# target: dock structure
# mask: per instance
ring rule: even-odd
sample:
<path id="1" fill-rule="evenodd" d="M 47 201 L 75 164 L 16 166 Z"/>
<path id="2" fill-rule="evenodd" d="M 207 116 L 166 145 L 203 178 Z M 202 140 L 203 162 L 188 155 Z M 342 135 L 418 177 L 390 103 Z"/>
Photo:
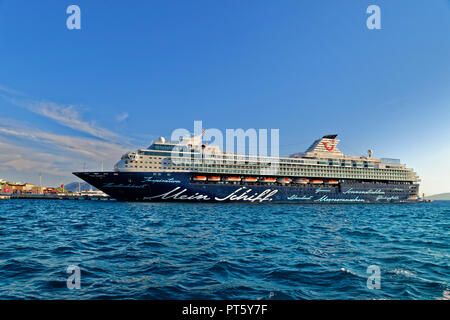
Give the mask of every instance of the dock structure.
<path id="1" fill-rule="evenodd" d="M 88 195 L 64 194 L 0 194 L 0 199 L 35 199 L 58 200 L 87 200 L 110 201 L 116 200 L 110 197 L 110 196 Z"/>

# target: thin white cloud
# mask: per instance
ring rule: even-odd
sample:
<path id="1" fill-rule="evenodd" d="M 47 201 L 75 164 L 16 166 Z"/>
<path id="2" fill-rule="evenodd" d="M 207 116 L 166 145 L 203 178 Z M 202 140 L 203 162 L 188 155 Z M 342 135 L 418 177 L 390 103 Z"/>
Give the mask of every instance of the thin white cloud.
<path id="1" fill-rule="evenodd" d="M 0 85 L 0 92 L 1 92 L 12 95 L 20 96 L 24 96 L 24 94 L 23 93 L 6 87 L 2 85 Z"/>
<path id="2" fill-rule="evenodd" d="M 81 167 L 98 170 L 102 162 L 108 171 L 125 151 L 136 148 L 130 142 L 112 131 L 98 125 L 94 122 L 83 119 L 77 107 L 73 105 L 64 105 L 49 101 L 37 101 L 18 91 L 0 85 L 0 97 L 19 107 L 52 120 L 59 124 L 84 134 L 78 136 L 57 134 L 52 132 L 45 128 L 36 128 L 37 123 L 29 124 L 12 119 L 0 119 L 0 171 L 14 179 L 14 177 L 21 177 L 26 180 L 31 179 L 39 172 L 52 176 L 54 180 L 64 176 L 68 179 L 74 179 L 71 172 L 81 170 Z M 117 115 L 116 121 L 123 122 L 129 117 L 128 112 Z"/>
<path id="3" fill-rule="evenodd" d="M 116 116 L 116 121 L 119 122 L 119 123 L 124 121 L 129 118 L 129 114 L 126 112 L 124 113 L 122 113 Z"/>
<path id="4" fill-rule="evenodd" d="M 50 133 L 30 128 L 23 128 L 17 129 L 0 126 L 0 134 L 30 140 L 37 143 L 46 144 L 52 148 L 63 150 L 89 159 L 100 160 L 104 160 L 113 157 L 117 158 L 126 151 L 125 147 L 117 144 L 95 139 L 80 137 L 74 137 Z"/>
<path id="5" fill-rule="evenodd" d="M 54 162 L 67 162 L 71 159 L 62 157 L 55 155 L 51 155 L 39 152 L 39 151 L 33 148 L 25 148 L 2 141 L 0 141 L 0 170 L 15 170 L 19 172 L 42 172 L 54 175 L 64 176 L 69 174 L 70 172 L 62 170 Z"/>
<path id="6" fill-rule="evenodd" d="M 99 127 L 95 123 L 82 120 L 79 113 L 73 105 L 68 106 L 54 103 L 55 102 L 40 102 L 23 100 L 15 98 L 7 98 L 10 102 L 17 106 L 23 107 L 32 112 L 43 116 L 53 120 L 62 125 L 68 127 L 77 131 L 89 134 L 95 137 L 107 140 L 115 140 L 119 138 L 117 134 L 109 130 Z"/>
<path id="7" fill-rule="evenodd" d="M 126 150 L 123 146 L 97 139 L 84 137 L 74 137 L 55 134 L 24 126 L 12 121 L 13 126 L 1 125 L 9 121 L 0 120 L 0 170 L 7 179 L 17 180 L 14 178 L 31 182 L 30 179 L 34 179 L 34 183 L 37 183 L 36 179 L 38 171 L 46 174 L 47 183 L 53 179 L 53 185 L 59 179 L 63 177 L 68 181 L 76 179 L 71 172 L 87 169 L 100 170 L 100 163 L 104 163 L 105 170 L 111 170 L 113 165 Z"/>
<path id="8" fill-rule="evenodd" d="M 25 98 L 23 94 L 19 92 L 0 85 L 0 96 L 14 105 L 22 108 L 50 119 L 62 125 L 77 131 L 82 132 L 101 139 L 112 141 L 116 141 L 118 140 L 124 141 L 126 140 L 119 136 L 116 133 L 101 127 L 90 121 L 83 120 L 80 114 L 77 110 L 76 106 L 60 104 L 49 101 L 39 101 L 27 98 Z M 129 117 L 127 113 L 125 117 Z"/>

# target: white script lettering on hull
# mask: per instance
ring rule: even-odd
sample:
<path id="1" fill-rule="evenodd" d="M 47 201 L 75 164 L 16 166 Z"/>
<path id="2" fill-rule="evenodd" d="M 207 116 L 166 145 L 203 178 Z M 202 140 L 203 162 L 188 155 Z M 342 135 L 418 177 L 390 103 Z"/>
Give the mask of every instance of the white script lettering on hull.
<path id="1" fill-rule="evenodd" d="M 148 200 L 155 199 L 159 198 L 165 200 L 169 199 L 180 200 L 210 200 L 210 199 L 207 195 L 203 195 L 198 193 L 191 195 L 184 194 L 187 190 L 188 189 L 183 189 L 179 192 L 180 187 L 176 187 L 176 188 L 170 191 L 163 194 L 158 195 L 149 197 L 144 197 L 144 200 Z"/>
<path id="2" fill-rule="evenodd" d="M 315 193 L 327 192 L 331 192 L 331 189 L 323 189 L 319 188 L 315 190 Z"/>
<path id="3" fill-rule="evenodd" d="M 163 179 L 154 179 L 153 175 L 148 177 L 145 177 L 145 180 L 142 182 L 151 182 L 168 183 L 179 183 L 182 181 L 178 180 L 173 179 L 175 178 Z"/>
<path id="4" fill-rule="evenodd" d="M 222 198 L 216 197 L 215 196 L 214 200 L 222 202 L 223 201 L 242 201 L 257 202 L 272 201 L 272 196 L 278 192 L 278 190 L 267 189 L 260 193 L 254 192 L 252 194 L 252 189 L 247 189 L 246 187 L 242 187 Z M 169 199 L 178 200 L 204 200 L 206 201 L 211 200 L 207 195 L 196 193 L 192 195 L 186 194 L 187 189 L 181 189 L 180 187 L 176 187 L 176 188 L 168 192 L 158 195 L 149 197 L 145 197 L 144 200 L 159 199 L 165 200 Z"/>
<path id="5" fill-rule="evenodd" d="M 399 200 L 399 196 L 377 196 L 376 201 L 386 201 Z"/>
<path id="6" fill-rule="evenodd" d="M 364 190 L 353 190 L 353 188 L 351 188 L 347 190 L 342 192 L 344 194 L 385 194 L 385 192 L 380 189 L 372 190 L 374 189 Z"/>
<path id="7" fill-rule="evenodd" d="M 145 188 L 149 185 L 145 184 L 141 185 L 131 184 L 121 184 L 107 183 L 103 185 L 103 187 L 110 188 Z"/>
<path id="8" fill-rule="evenodd" d="M 365 200 L 358 197 L 352 198 L 346 199 L 348 198 L 329 198 L 329 197 L 325 195 L 320 198 L 313 201 L 316 202 L 365 202 Z"/>
<path id="9" fill-rule="evenodd" d="M 292 195 L 287 198 L 287 200 L 312 200 L 313 196 L 308 196 L 304 195 L 300 197 L 297 195 Z"/>
<path id="10" fill-rule="evenodd" d="M 240 200 L 253 202 L 257 201 L 261 202 L 268 201 L 272 201 L 271 195 L 272 196 L 278 192 L 278 190 L 274 190 L 268 189 L 265 190 L 259 194 L 256 192 L 252 193 L 252 189 L 248 189 L 245 187 L 241 187 L 232 193 L 227 196 L 223 198 L 214 197 L 216 201 L 224 201 L 228 200 L 233 201 L 238 201 Z M 244 191 L 241 193 L 239 192 Z"/>

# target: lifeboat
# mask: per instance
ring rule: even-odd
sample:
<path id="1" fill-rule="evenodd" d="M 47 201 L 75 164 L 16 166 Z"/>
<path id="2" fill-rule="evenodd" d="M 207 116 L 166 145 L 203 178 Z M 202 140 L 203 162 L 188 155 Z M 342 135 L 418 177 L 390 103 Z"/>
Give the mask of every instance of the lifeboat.
<path id="1" fill-rule="evenodd" d="M 210 176 L 209 178 L 208 176 L 208 181 L 215 182 L 220 182 L 221 180 L 221 178 L 217 176 Z"/>
<path id="2" fill-rule="evenodd" d="M 276 178 L 261 178 L 260 181 L 264 183 L 272 183 L 276 182 Z"/>
<path id="3" fill-rule="evenodd" d="M 257 178 L 253 177 L 246 177 L 242 179 L 244 183 L 245 182 L 257 182 L 258 180 Z"/>
<path id="4" fill-rule="evenodd" d="M 335 180 L 330 180 L 326 182 L 329 184 L 339 184 L 339 181 Z"/>
<path id="5" fill-rule="evenodd" d="M 279 178 L 278 177 L 277 182 L 283 184 L 287 184 L 291 182 L 292 180 L 288 178 Z"/>
<path id="6" fill-rule="evenodd" d="M 238 182 L 242 179 L 239 177 L 227 177 L 226 176 L 225 181 L 232 182 Z"/>
<path id="7" fill-rule="evenodd" d="M 301 184 L 306 184 L 310 181 L 308 179 L 302 178 L 298 178 L 300 179 L 296 179 L 295 178 L 294 183 Z"/>
<path id="8" fill-rule="evenodd" d="M 194 176 L 193 179 L 193 181 L 206 181 L 207 179 L 207 177 L 205 176 Z"/>
<path id="9" fill-rule="evenodd" d="M 313 184 L 323 184 L 323 181 L 321 180 L 311 180 L 310 183 Z"/>

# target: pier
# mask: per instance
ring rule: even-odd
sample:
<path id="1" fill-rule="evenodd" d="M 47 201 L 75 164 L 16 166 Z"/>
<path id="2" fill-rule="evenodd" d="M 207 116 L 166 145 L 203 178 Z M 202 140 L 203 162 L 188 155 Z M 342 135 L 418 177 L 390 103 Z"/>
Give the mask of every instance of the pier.
<path id="1" fill-rule="evenodd" d="M 65 194 L 64 194 L 0 194 L 0 199 L 34 199 L 57 200 L 87 200 L 108 201 L 114 201 L 116 200 L 108 196 L 90 195 Z"/>

